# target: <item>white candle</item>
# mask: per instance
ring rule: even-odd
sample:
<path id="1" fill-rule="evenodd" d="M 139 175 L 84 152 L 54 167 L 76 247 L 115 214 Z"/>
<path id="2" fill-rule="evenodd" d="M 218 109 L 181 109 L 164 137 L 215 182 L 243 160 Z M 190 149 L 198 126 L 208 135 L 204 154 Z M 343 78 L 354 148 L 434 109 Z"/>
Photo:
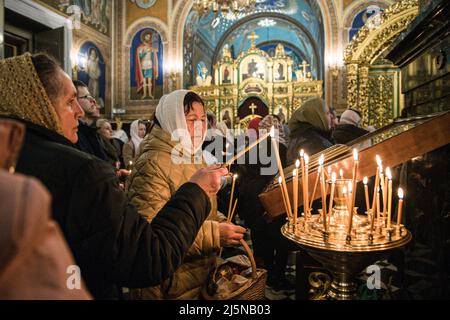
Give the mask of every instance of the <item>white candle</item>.
<path id="1" fill-rule="evenodd" d="M 305 192 L 306 202 L 305 200 L 306 206 L 306 212 L 309 212 L 310 208 L 309 207 L 309 196 L 308 179 L 309 179 L 308 174 L 309 170 L 308 169 L 309 161 L 309 157 L 306 153 L 304 156 L 305 168 Z"/>
<path id="2" fill-rule="evenodd" d="M 370 210 L 370 203 L 368 189 L 368 178 L 366 177 L 364 177 L 363 181 L 365 194 L 366 210 L 368 214 Z"/>
<path id="3" fill-rule="evenodd" d="M 402 208 L 403 204 L 404 192 L 402 188 L 399 188 L 398 191 L 398 196 L 399 200 L 398 205 L 397 222 L 397 227 L 400 228 L 402 219 Z"/>
<path id="4" fill-rule="evenodd" d="M 286 214 L 288 214 L 288 210 L 287 206 L 286 199 L 283 189 L 282 181 L 282 177 L 280 175 L 278 179 L 278 180 L 280 188 L 280 191 L 282 195 L 283 203 L 285 208 Z"/>
<path id="5" fill-rule="evenodd" d="M 297 168 L 293 170 L 293 197 L 294 201 L 293 206 L 293 218 L 294 226 L 296 226 L 297 218 L 298 200 L 298 173 L 297 175 L 298 170 Z"/>

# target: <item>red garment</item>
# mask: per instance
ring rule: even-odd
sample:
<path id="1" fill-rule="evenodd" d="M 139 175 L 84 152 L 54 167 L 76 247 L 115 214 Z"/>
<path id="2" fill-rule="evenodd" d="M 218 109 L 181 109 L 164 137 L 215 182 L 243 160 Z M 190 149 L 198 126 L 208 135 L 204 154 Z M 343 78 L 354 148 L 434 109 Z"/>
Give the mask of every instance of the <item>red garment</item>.
<path id="1" fill-rule="evenodd" d="M 259 123 L 261 122 L 261 118 L 258 117 L 251 120 L 248 125 L 248 129 L 252 129 L 255 130 L 257 137 L 259 137 Z"/>

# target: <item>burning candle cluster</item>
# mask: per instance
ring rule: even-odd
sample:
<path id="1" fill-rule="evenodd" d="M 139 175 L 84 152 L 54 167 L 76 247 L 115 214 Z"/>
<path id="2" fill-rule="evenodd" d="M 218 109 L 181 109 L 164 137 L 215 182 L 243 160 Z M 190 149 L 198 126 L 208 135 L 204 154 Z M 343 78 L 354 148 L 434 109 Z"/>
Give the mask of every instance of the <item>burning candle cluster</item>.
<path id="1" fill-rule="evenodd" d="M 284 174 L 279 161 L 279 168 L 280 174 L 278 180 L 288 220 L 288 229 L 295 235 L 301 236 L 302 233 L 315 232 L 317 236 L 321 234 L 326 241 L 338 240 L 350 244 L 373 242 L 389 242 L 396 238 L 401 238 L 404 228 L 401 224 L 404 193 L 402 188 L 398 188 L 398 205 L 397 222 L 392 222 L 392 204 L 393 196 L 392 174 L 389 167 L 383 170 L 382 159 L 377 155 L 375 160 L 377 165 L 371 206 L 368 184 L 369 180 L 366 176 L 362 180 L 364 187 L 365 207 L 365 214 L 358 214 L 355 204 L 358 179 L 359 152 L 354 148 L 353 156 L 352 178 L 345 179 L 343 169 L 339 170 L 339 177 L 329 166 L 327 171 L 324 167 L 325 157 L 322 153 L 318 160 L 317 175 L 311 197 L 308 189 L 309 157 L 302 149 L 292 174 L 292 192 L 293 200 L 291 204 Z M 321 194 L 321 209 L 317 210 L 319 214 L 313 214 L 312 205 L 318 186 Z M 303 204 L 303 212 L 299 215 L 298 211 L 299 179 L 301 171 L 301 177 Z"/>

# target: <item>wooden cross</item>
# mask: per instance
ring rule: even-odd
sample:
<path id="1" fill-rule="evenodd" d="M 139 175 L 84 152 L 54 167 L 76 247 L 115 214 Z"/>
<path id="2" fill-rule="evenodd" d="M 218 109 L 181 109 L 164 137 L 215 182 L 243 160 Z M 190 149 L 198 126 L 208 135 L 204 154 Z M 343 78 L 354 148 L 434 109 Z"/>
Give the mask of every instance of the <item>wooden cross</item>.
<path id="1" fill-rule="evenodd" d="M 256 32 L 252 32 L 250 36 L 248 36 L 248 38 L 251 42 L 251 46 L 253 49 L 256 45 L 255 44 L 256 39 L 257 39 L 260 37 L 254 33 Z"/>
<path id="2" fill-rule="evenodd" d="M 306 68 L 309 66 L 311 66 L 305 61 L 304 60 L 300 66 L 302 69 L 303 67 L 303 79 L 306 79 L 307 71 L 306 73 Z"/>
<path id="3" fill-rule="evenodd" d="M 252 103 L 249 108 L 250 108 L 253 116 L 255 113 L 255 109 L 257 109 L 257 106 L 253 103 Z"/>

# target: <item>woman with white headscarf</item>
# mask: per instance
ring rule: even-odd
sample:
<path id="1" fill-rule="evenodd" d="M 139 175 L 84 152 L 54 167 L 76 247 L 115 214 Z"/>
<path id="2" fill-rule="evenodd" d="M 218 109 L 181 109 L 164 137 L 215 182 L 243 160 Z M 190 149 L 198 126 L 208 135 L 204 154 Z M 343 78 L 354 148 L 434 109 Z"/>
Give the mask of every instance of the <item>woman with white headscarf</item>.
<path id="1" fill-rule="evenodd" d="M 144 138 L 146 134 L 146 127 L 145 123 L 141 120 L 136 120 L 131 123 L 130 130 L 131 140 L 124 144 L 122 154 L 125 166 L 129 166 L 132 162 L 138 153 L 140 145 Z"/>
<path id="2" fill-rule="evenodd" d="M 139 213 L 151 221 L 158 212 L 184 182 L 188 181 L 192 174 L 205 165 L 201 150 L 206 134 L 206 112 L 204 104 L 201 98 L 193 92 L 185 90 L 178 90 L 162 97 L 156 109 L 155 123 L 149 134 L 144 138 L 130 178 L 128 194 L 130 200 L 138 209 Z M 223 215 L 220 219 L 217 210 L 216 198 L 211 199 L 212 207 L 211 213 L 198 233 L 195 241 L 188 252 L 183 265 L 179 267 L 175 274 L 161 285 L 156 287 L 132 290 L 132 297 L 138 299 L 199 299 L 201 288 L 206 284 L 207 278 L 215 259 L 215 253 L 219 251 L 221 246 L 237 245 L 245 232 L 244 228 L 223 222 Z"/>

